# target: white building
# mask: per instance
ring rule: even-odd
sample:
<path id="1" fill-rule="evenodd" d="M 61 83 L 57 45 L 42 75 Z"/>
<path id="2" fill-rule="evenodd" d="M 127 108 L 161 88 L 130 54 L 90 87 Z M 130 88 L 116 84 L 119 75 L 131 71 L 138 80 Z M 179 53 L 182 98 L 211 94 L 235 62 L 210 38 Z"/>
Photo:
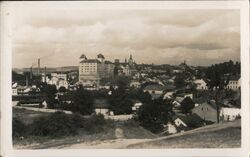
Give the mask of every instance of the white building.
<path id="1" fill-rule="evenodd" d="M 198 79 L 194 81 L 194 84 L 196 84 L 196 89 L 199 90 L 207 90 L 208 88 L 207 83 L 202 79 Z"/>
<path id="2" fill-rule="evenodd" d="M 222 117 L 224 121 L 232 121 L 236 119 L 236 118 L 241 116 L 241 109 L 237 108 L 229 108 L 223 107 L 222 109 L 221 107 L 220 113 L 220 117 Z"/>
<path id="3" fill-rule="evenodd" d="M 100 87 L 99 86 L 100 79 L 104 78 L 108 78 L 113 77 L 114 71 L 114 64 L 109 61 L 106 61 L 104 56 L 102 54 L 98 54 L 97 57 L 97 59 L 87 59 L 87 58 L 84 54 L 80 56 L 79 74 L 79 82 L 84 86 Z"/>
<path id="4" fill-rule="evenodd" d="M 132 110 L 135 111 L 139 110 L 139 109 L 143 104 L 141 101 L 137 100 L 131 100 L 133 101 L 133 105 Z"/>
<path id="5" fill-rule="evenodd" d="M 168 123 L 165 125 L 164 126 L 165 130 L 164 128 L 165 132 L 168 132 L 170 134 L 174 134 L 178 132 L 175 126 L 176 125 L 174 125 L 169 122 L 170 123 Z"/>
<path id="6" fill-rule="evenodd" d="M 13 96 L 18 95 L 17 88 L 12 88 L 12 94 Z"/>
<path id="7" fill-rule="evenodd" d="M 110 113 L 109 105 L 106 99 L 95 99 L 94 101 L 93 108 L 94 106 L 94 110 L 96 114 L 109 115 Z"/>
<path id="8" fill-rule="evenodd" d="M 241 83 L 241 78 L 239 77 L 231 77 L 229 80 L 229 81 L 226 87 L 227 89 L 236 90 L 240 89 Z"/>
<path id="9" fill-rule="evenodd" d="M 131 81 L 130 86 L 131 87 L 140 88 L 141 84 L 139 81 L 133 80 L 135 81 Z"/>

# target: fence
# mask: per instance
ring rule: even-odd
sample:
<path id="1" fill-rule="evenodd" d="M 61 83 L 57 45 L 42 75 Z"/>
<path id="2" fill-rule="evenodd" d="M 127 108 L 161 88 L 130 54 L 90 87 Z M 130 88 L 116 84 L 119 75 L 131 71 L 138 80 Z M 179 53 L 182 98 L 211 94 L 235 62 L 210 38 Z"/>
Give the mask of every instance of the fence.
<path id="1" fill-rule="evenodd" d="M 131 114 L 127 115 L 120 115 L 108 116 L 104 116 L 105 119 L 110 119 L 118 121 L 125 121 L 130 119 L 134 116 Z"/>
<path id="2" fill-rule="evenodd" d="M 34 111 L 40 112 L 53 113 L 59 111 L 61 111 L 67 114 L 72 114 L 72 112 L 70 111 L 61 110 L 55 109 L 48 109 L 40 108 L 28 107 L 16 106 L 12 106 L 15 108 L 24 109 Z"/>

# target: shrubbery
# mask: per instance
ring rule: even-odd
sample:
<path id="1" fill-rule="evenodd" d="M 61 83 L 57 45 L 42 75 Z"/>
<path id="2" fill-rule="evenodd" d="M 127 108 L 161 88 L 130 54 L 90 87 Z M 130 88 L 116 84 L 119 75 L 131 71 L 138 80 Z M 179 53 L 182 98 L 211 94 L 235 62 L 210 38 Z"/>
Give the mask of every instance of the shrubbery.
<path id="1" fill-rule="evenodd" d="M 136 122 L 137 120 L 141 126 L 148 130 L 149 130 L 154 133 L 158 133 L 162 131 L 163 129 L 163 125 L 167 123 L 170 119 L 171 118 L 172 106 L 170 102 L 166 102 L 159 98 L 141 106 L 135 118 Z"/>
<path id="2" fill-rule="evenodd" d="M 84 129 L 89 132 L 93 133 L 97 133 L 103 131 L 104 129 L 104 127 L 103 127 L 107 122 L 104 118 L 104 116 L 100 114 L 98 115 L 93 115 L 88 119 L 85 120 L 84 125 Z"/>
<path id="3" fill-rule="evenodd" d="M 21 121 L 15 118 L 13 118 L 13 138 L 15 138 L 23 136 L 41 136 L 58 137 L 70 135 L 75 135 L 78 133 L 78 129 L 82 129 L 91 134 L 96 133 L 103 131 L 106 124 L 113 124 L 109 122 L 111 120 L 105 120 L 103 115 L 92 115 L 92 116 L 88 118 L 84 118 L 82 115 L 78 114 L 74 114 L 70 115 L 66 114 L 63 112 L 55 112 L 48 116 L 41 116 L 36 118 L 31 124 L 27 125 L 25 124 Z"/>
<path id="4" fill-rule="evenodd" d="M 44 117 L 40 117 L 35 120 L 34 121 L 30 126 L 30 130 L 29 128 L 30 134 L 37 136 L 51 136 L 55 137 L 59 136 L 76 134 L 77 132 L 77 127 L 74 125 L 72 116 L 66 115 L 65 113 L 61 112 L 57 112 L 50 115 L 51 116 Z"/>
<path id="5" fill-rule="evenodd" d="M 12 125 L 12 131 L 13 129 L 12 134 L 13 138 L 22 137 L 20 136 L 25 136 L 26 132 L 26 125 L 20 120 L 16 118 L 13 118 Z"/>

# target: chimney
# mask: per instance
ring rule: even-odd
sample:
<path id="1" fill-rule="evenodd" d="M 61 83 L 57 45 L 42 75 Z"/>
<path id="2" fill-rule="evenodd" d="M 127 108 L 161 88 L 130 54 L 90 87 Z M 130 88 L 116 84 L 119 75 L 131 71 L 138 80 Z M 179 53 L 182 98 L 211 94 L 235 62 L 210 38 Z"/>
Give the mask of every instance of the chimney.
<path id="1" fill-rule="evenodd" d="M 38 75 L 40 75 L 40 57 L 38 60 Z"/>
<path id="2" fill-rule="evenodd" d="M 45 79 L 44 77 L 45 83 L 47 82 L 46 77 L 47 73 L 46 75 L 46 66 L 44 69 L 44 75 Z"/>
<path id="3" fill-rule="evenodd" d="M 28 75 L 26 75 L 26 87 L 28 87 L 28 82 L 29 84 L 28 79 Z"/>
<path id="4" fill-rule="evenodd" d="M 32 65 L 30 68 L 30 80 L 32 80 L 32 74 L 33 76 L 32 69 Z"/>

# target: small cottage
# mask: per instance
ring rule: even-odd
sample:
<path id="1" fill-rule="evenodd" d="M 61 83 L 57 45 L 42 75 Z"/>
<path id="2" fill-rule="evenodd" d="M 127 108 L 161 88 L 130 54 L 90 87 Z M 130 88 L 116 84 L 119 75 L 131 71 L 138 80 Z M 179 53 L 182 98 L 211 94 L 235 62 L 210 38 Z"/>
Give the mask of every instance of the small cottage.
<path id="1" fill-rule="evenodd" d="M 211 102 L 205 102 L 198 106 L 192 109 L 192 113 L 195 114 L 196 114 L 204 120 L 214 122 L 218 121 L 217 120 L 217 110 L 216 105 L 214 101 L 209 101 Z"/>
<path id="2" fill-rule="evenodd" d="M 110 109 L 110 107 L 107 101 L 107 99 L 102 98 L 104 99 L 99 98 L 101 99 L 94 99 L 94 105 L 93 103 L 94 110 L 96 114 L 109 115 Z"/>

